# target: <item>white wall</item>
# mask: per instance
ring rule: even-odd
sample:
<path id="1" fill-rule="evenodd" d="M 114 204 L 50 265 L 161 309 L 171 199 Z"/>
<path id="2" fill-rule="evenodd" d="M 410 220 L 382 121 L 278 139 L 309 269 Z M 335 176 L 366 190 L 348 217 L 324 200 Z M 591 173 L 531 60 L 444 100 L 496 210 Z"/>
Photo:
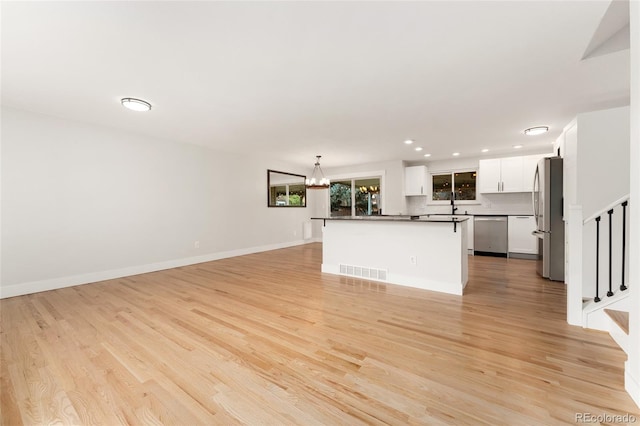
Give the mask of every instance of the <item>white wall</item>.
<path id="1" fill-rule="evenodd" d="M 572 205 L 581 205 L 583 218 L 586 219 L 605 208 L 611 203 L 629 193 L 630 173 L 629 157 L 630 141 L 629 127 L 630 113 L 629 106 L 580 114 L 565 129 L 565 133 L 556 143 L 564 158 L 564 176 L 565 212 Z M 595 296 L 596 223 L 590 220 L 583 228 L 582 249 L 582 293 L 586 298 Z M 604 214 L 600 223 L 600 250 L 599 291 L 600 297 L 607 292 L 608 284 L 608 215 Z M 613 286 L 619 286 L 621 279 L 621 270 L 614 265 L 621 265 L 621 207 L 614 211 L 612 230 L 613 239 L 612 246 L 612 278 Z M 631 223 L 627 216 L 627 227 Z"/>
<path id="2" fill-rule="evenodd" d="M 309 170 L 297 170 L 283 163 L 213 151 L 206 148 L 137 136 L 105 128 L 9 109 L 2 110 L 2 272 L 0 288 L 3 297 L 137 273 L 302 242 L 303 223 L 310 217 L 310 208 L 267 208 L 266 170 L 270 168 L 308 175 Z M 199 241 L 200 247 L 194 248 L 194 241 Z"/>
<path id="3" fill-rule="evenodd" d="M 577 204 L 583 205 L 583 217 L 587 218 L 617 199 L 629 193 L 630 173 L 629 157 L 630 119 L 629 106 L 580 114 L 577 117 L 578 163 L 577 178 Z"/>
<path id="4" fill-rule="evenodd" d="M 630 1 L 631 48 L 630 52 L 631 62 L 631 108 L 630 115 L 631 119 L 630 132 L 631 143 L 630 152 L 631 175 L 630 179 L 631 209 L 631 221 L 634 225 L 630 230 L 630 256 L 632 260 L 630 267 L 630 280 L 631 306 L 636 307 L 630 311 L 629 355 L 625 371 L 625 387 L 634 399 L 637 405 L 640 406 L 640 225 L 640 90 L 640 1 Z"/>

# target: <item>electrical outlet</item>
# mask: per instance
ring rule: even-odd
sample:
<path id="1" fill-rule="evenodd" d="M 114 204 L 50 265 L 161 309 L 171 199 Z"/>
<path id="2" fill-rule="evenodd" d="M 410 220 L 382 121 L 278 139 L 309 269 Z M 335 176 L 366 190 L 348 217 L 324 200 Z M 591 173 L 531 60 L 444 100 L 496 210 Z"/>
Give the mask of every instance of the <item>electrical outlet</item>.
<path id="1" fill-rule="evenodd" d="M 417 257 L 415 256 L 410 256 L 409 261 L 410 259 L 410 264 L 413 265 L 417 265 Z"/>
<path id="2" fill-rule="evenodd" d="M 195 249 L 199 249 L 200 247 L 200 241 L 195 241 L 194 243 L 194 247 Z"/>

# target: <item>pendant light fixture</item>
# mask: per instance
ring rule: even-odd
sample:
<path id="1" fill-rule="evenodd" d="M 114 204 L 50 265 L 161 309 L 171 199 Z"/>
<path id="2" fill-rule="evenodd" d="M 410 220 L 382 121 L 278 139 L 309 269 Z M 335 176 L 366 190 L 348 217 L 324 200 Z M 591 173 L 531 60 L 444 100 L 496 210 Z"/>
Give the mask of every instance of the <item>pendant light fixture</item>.
<path id="1" fill-rule="evenodd" d="M 314 169 L 310 178 L 305 179 L 305 184 L 308 189 L 324 189 L 329 187 L 330 183 L 329 179 L 325 177 L 321 169 L 320 164 L 320 160 L 321 156 L 317 155 Z"/>

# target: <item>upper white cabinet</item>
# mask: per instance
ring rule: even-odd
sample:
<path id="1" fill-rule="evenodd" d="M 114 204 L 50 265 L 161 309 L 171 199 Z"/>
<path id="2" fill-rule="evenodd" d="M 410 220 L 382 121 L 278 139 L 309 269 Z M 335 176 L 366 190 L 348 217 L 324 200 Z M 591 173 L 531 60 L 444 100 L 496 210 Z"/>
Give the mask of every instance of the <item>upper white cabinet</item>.
<path id="1" fill-rule="evenodd" d="M 522 157 L 513 157 L 509 158 L 479 160 L 479 167 L 480 193 L 486 193 L 517 192 L 522 192 Z"/>
<path id="2" fill-rule="evenodd" d="M 533 182 L 535 170 L 538 160 L 545 155 L 533 155 L 531 156 L 502 158 L 498 159 L 488 159 L 479 161 L 479 183 L 480 193 L 498 193 L 521 192 L 531 192 L 533 188 Z"/>
<path id="3" fill-rule="evenodd" d="M 501 178 L 501 159 L 487 159 L 485 160 L 480 160 L 478 173 L 479 183 L 479 192 L 483 193 L 500 192 Z"/>
<path id="4" fill-rule="evenodd" d="M 410 167 L 405 167 L 405 196 L 416 196 L 427 195 L 428 190 L 427 179 L 427 166 L 414 166 Z"/>
<path id="5" fill-rule="evenodd" d="M 501 192 L 523 192 L 523 157 L 501 158 Z"/>

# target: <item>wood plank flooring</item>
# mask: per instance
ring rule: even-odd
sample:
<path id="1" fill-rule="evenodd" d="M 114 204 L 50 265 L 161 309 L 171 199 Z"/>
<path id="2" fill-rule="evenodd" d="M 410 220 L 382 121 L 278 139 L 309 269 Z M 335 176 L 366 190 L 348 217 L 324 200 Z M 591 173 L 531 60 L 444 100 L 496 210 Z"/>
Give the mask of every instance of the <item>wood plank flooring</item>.
<path id="1" fill-rule="evenodd" d="M 543 425 L 576 423 L 576 413 L 633 415 L 640 423 L 640 412 L 624 390 L 623 367 L 626 356 L 606 333 L 571 327 L 565 323 L 565 285 L 537 278 L 533 261 L 471 256 L 469 283 L 462 297 L 320 273 L 321 244 L 307 245 L 1 300 L 1 423 L 5 425 L 75 424 L 274 425 L 440 424 Z"/>

